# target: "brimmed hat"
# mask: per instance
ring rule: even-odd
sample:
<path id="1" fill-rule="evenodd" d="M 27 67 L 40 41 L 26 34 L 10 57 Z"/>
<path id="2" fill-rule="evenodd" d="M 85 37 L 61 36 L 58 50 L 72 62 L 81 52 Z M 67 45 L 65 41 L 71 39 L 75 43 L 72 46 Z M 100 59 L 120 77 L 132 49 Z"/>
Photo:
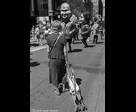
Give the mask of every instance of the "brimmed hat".
<path id="1" fill-rule="evenodd" d="M 58 30 L 58 31 L 62 29 L 62 26 L 60 21 L 56 20 L 54 20 L 51 25 L 51 29 L 54 30 Z"/>

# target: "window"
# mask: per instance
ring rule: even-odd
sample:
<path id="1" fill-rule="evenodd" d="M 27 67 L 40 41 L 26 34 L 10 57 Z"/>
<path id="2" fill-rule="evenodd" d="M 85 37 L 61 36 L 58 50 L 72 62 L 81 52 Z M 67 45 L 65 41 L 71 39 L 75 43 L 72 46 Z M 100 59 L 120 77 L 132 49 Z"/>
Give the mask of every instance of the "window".
<path id="1" fill-rule="evenodd" d="M 37 9 L 42 10 L 47 10 L 48 8 L 48 0 L 38 0 L 39 8 Z"/>
<path id="2" fill-rule="evenodd" d="M 46 2 L 45 1 L 47 0 L 41 0 L 41 10 L 45 10 L 46 8 Z"/>

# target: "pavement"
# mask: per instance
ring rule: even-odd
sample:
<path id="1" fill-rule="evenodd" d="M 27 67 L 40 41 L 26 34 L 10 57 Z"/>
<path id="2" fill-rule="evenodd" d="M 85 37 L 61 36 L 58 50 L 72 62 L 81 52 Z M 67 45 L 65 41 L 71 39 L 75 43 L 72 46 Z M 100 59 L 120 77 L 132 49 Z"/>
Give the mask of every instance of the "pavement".
<path id="1" fill-rule="evenodd" d="M 48 46 L 45 45 L 44 46 L 32 47 L 30 47 L 30 52 L 33 52 L 44 49 Z"/>
<path id="2" fill-rule="evenodd" d="M 69 63 L 71 63 L 74 69 L 76 79 L 78 83 L 81 88 L 81 91 L 84 101 L 89 110 L 84 112 L 105 112 L 105 40 L 100 40 L 100 38 L 97 45 L 91 43 L 93 42 L 91 41 L 88 42 L 89 46 L 88 48 L 83 48 L 83 43 L 82 45 L 81 41 L 77 41 L 76 44 L 72 44 L 72 46 L 73 52 L 68 54 L 69 59 Z M 34 48 L 35 49 L 30 51 L 32 51 L 30 55 L 30 108 L 31 112 L 74 112 L 74 105 L 71 97 L 68 91 L 61 94 L 59 97 L 54 94 L 53 90 L 52 85 L 49 84 L 48 62 L 48 58 L 46 50 L 46 46 L 42 47 Z"/>

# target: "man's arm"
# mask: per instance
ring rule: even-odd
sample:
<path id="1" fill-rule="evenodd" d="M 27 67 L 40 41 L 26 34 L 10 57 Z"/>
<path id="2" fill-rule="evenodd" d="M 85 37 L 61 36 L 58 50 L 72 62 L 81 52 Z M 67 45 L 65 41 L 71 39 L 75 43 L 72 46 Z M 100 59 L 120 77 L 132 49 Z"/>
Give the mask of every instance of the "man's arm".
<path id="1" fill-rule="evenodd" d="M 73 30 L 68 33 L 71 34 L 76 30 L 74 28 Z"/>
<path id="2" fill-rule="evenodd" d="M 86 34 L 86 33 L 90 32 L 90 28 L 87 28 L 87 31 L 83 31 L 82 34 Z"/>
<path id="3" fill-rule="evenodd" d="M 48 54 L 50 50 L 49 49 L 49 45 L 47 45 L 47 52 Z"/>
<path id="4" fill-rule="evenodd" d="M 66 63 L 67 65 L 68 63 L 68 56 L 67 47 L 67 43 L 64 47 L 64 52 Z"/>
<path id="5" fill-rule="evenodd" d="M 51 58 L 49 56 L 50 48 L 48 44 L 47 47 L 48 59 Z"/>
<path id="6" fill-rule="evenodd" d="M 76 30 L 76 28 L 75 30 L 76 26 L 72 24 L 72 26 L 71 26 L 73 30 L 68 33 L 71 34 Z"/>
<path id="7" fill-rule="evenodd" d="M 81 34 L 85 34 L 89 32 L 90 30 L 86 31 Z"/>

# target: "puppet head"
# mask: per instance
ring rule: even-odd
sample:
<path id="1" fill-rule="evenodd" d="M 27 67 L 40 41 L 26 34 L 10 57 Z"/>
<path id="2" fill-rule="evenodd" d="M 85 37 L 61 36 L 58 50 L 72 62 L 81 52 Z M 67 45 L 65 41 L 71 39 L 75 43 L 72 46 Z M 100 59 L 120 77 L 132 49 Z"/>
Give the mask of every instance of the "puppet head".
<path id="1" fill-rule="evenodd" d="M 61 18 L 62 22 L 69 22 L 70 20 L 70 18 L 72 15 L 70 8 L 70 5 L 67 3 L 62 3 L 61 8 L 60 6 L 60 10 Z"/>

